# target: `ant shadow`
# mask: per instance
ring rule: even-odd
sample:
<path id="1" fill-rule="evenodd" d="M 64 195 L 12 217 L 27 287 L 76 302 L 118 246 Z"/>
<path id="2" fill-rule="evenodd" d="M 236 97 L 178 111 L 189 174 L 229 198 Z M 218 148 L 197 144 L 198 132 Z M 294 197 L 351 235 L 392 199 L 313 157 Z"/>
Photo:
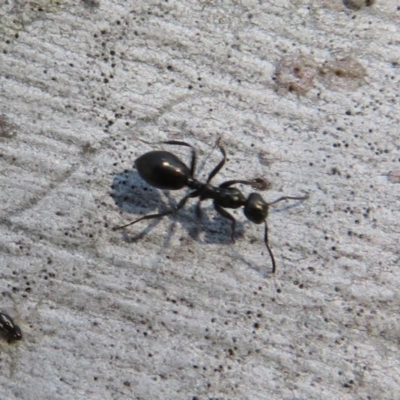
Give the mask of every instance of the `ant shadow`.
<path id="1" fill-rule="evenodd" d="M 142 221 L 129 227 L 124 230 L 124 240 L 130 243 L 137 242 L 149 234 L 155 229 L 162 219 L 169 219 L 174 223 L 179 222 L 188 233 L 191 238 L 197 242 L 212 244 L 232 244 L 231 237 L 231 222 L 219 216 L 212 206 L 212 202 L 202 203 L 202 217 L 200 221 L 197 217 L 196 213 L 197 199 L 195 198 L 193 202 L 187 206 L 175 213 L 161 218 L 157 218 L 146 221 Z M 173 208 L 185 194 L 185 190 L 179 191 L 182 195 L 177 199 L 172 198 L 169 191 L 164 191 L 153 188 L 144 182 L 136 170 L 126 170 L 114 176 L 111 188 L 111 196 L 116 204 L 124 213 L 133 215 L 133 218 L 127 217 L 133 221 L 145 215 L 157 213 Z M 244 236 L 244 223 L 237 219 L 235 231 L 235 240 Z M 174 225 L 169 228 L 169 233 L 174 232 Z M 124 220 L 121 225 L 130 222 Z M 211 213 L 215 213 L 213 217 Z"/>

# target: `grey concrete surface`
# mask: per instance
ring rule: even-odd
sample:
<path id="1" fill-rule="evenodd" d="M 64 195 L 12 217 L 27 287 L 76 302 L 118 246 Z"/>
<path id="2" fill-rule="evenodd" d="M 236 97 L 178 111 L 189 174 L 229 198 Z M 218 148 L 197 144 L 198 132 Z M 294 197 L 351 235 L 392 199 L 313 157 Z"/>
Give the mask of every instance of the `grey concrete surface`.
<path id="1" fill-rule="evenodd" d="M 0 342 L 0 399 L 172 399 L 201 400 L 212 399 L 396 399 L 400 390 L 399 317 L 400 148 L 399 129 L 400 9 L 396 0 L 378 1 L 371 7 L 345 6 L 342 1 L 150 1 L 22 1 L 0 0 L 0 226 L 1 306 L 23 330 L 24 339 L 17 343 Z M 263 228 L 247 222 L 240 209 L 233 212 L 239 223 L 236 244 L 229 243 L 230 226 L 205 201 L 203 224 L 196 223 L 194 200 L 177 215 L 135 225 L 122 232 L 111 228 L 176 204 L 185 192 L 162 192 L 148 187 L 131 167 L 135 158 L 147 151 L 164 146 L 143 143 L 182 139 L 197 147 L 199 154 L 198 176 L 203 180 L 221 157 L 215 143 L 220 136 L 230 160 L 213 182 L 261 177 L 271 184 L 261 195 L 270 202 L 283 195 L 311 194 L 307 201 L 282 203 L 271 209 L 269 219 L 270 241 L 278 266 L 276 275 L 270 273 L 271 263 L 263 242 Z M 173 149 L 185 161 L 190 157 L 186 148 Z"/>

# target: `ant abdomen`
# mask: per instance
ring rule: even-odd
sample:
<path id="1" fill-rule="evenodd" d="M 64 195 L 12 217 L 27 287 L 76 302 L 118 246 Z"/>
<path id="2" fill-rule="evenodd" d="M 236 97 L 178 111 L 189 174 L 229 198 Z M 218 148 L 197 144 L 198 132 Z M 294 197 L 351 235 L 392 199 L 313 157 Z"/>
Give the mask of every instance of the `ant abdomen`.
<path id="1" fill-rule="evenodd" d="M 186 186 L 187 186 L 190 175 L 190 170 L 180 159 L 170 152 L 164 151 L 151 151 L 141 156 L 135 160 L 135 165 L 140 176 L 150 185 L 159 189 L 168 190 L 179 190 Z"/>

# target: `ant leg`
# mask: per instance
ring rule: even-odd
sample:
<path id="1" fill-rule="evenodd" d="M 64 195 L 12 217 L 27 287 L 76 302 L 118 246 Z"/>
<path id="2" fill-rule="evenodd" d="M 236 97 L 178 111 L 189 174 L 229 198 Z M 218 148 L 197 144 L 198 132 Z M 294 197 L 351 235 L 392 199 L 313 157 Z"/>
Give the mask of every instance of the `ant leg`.
<path id="1" fill-rule="evenodd" d="M 191 175 L 193 178 L 195 172 L 197 159 L 197 154 L 195 148 L 191 145 L 185 142 L 179 141 L 169 140 L 171 141 L 163 141 L 159 143 L 161 143 L 173 145 L 177 145 L 184 146 L 191 148 L 192 152 L 191 165 L 190 169 Z M 223 156 L 223 158 L 219 164 L 211 171 L 207 180 L 208 184 L 214 176 L 219 172 L 225 163 L 226 161 L 226 153 L 223 147 L 219 145 L 220 139 L 218 139 L 217 144 Z"/>
<path id="2" fill-rule="evenodd" d="M 118 226 L 113 228 L 114 231 L 118 230 L 123 229 L 136 223 L 143 220 L 161 218 L 168 215 L 173 214 L 179 210 L 179 209 L 183 208 L 189 198 L 194 197 L 196 197 L 192 195 L 198 191 L 190 193 L 181 199 L 178 204 L 174 207 L 161 213 L 156 214 L 152 214 L 146 215 L 132 222 L 122 226 Z"/>
<path id="3" fill-rule="evenodd" d="M 161 143 L 166 144 L 183 146 L 191 148 L 192 154 L 190 172 L 191 172 L 191 176 L 193 176 L 195 171 L 196 166 L 197 156 L 195 148 L 191 145 L 185 142 L 179 141 L 169 140 L 171 141 L 167 141 L 155 142 L 157 143 Z M 153 143 L 141 140 L 143 142 L 149 144 L 155 144 Z"/>
<path id="4" fill-rule="evenodd" d="M 270 203 L 268 203 L 269 206 L 273 205 L 279 202 L 286 200 L 304 200 L 308 198 L 309 197 L 308 193 L 307 195 L 299 197 L 286 196 L 278 198 L 278 199 Z"/>
<path id="5" fill-rule="evenodd" d="M 233 243 L 235 243 L 234 234 L 235 233 L 236 221 L 234 217 L 228 212 L 220 206 L 214 201 L 214 207 L 217 212 L 223 217 L 228 219 L 232 222 L 231 227 L 231 239 Z"/>
<path id="6" fill-rule="evenodd" d="M 202 223 L 202 215 L 201 204 L 201 200 L 199 200 L 196 207 L 196 216 L 198 220 L 198 222 Z"/>
<path id="7" fill-rule="evenodd" d="M 184 146 L 191 148 L 192 154 L 190 170 L 191 176 L 193 177 L 196 167 L 197 156 L 195 148 L 191 145 L 185 142 L 171 140 L 169 141 L 163 141 L 159 143 L 161 143 L 173 145 L 177 145 Z"/>
<path id="8" fill-rule="evenodd" d="M 224 182 L 218 187 L 222 188 L 226 188 L 231 186 L 235 184 L 240 184 L 249 185 L 253 187 L 254 189 L 263 190 L 267 187 L 267 183 L 263 180 L 261 178 L 257 178 L 249 181 L 245 180 L 232 180 Z"/>
<path id="9" fill-rule="evenodd" d="M 223 156 L 223 158 L 218 164 L 211 172 L 209 175 L 206 183 L 210 183 L 210 182 L 221 169 L 225 163 L 226 161 L 226 153 L 223 147 L 219 144 L 220 140 L 219 138 L 217 141 L 217 144 Z"/>
<path id="10" fill-rule="evenodd" d="M 265 224 L 265 231 L 264 238 L 265 244 L 269 253 L 270 257 L 271 257 L 272 265 L 272 273 L 275 273 L 276 271 L 276 263 L 274 257 L 274 256 L 270 247 L 269 248 L 268 237 L 268 227 L 266 221 Z"/>

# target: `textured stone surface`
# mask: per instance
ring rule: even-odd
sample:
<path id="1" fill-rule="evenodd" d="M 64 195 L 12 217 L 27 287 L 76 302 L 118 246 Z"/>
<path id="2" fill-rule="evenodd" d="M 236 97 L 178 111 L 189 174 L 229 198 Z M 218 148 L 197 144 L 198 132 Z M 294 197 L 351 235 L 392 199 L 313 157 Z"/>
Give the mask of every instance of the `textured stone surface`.
<path id="1" fill-rule="evenodd" d="M 340 1 L 139 1 L 135 2 L 81 1 L 0 1 L 0 197 L 0 250 L 2 309 L 8 312 L 25 332 L 23 341 L 13 344 L 0 341 L 0 399 L 359 399 L 394 399 L 399 393 L 399 208 L 400 186 L 396 177 L 400 159 L 399 119 L 400 11 L 396 1 L 375 2 L 374 6 L 352 12 Z M 199 176 L 204 178 L 221 157 L 214 144 L 221 135 L 230 160 L 214 181 L 263 177 L 272 185 L 263 195 L 268 202 L 284 195 L 310 194 L 310 200 L 277 205 L 269 215 L 270 241 L 278 266 L 276 276 L 270 274 L 271 263 L 263 243 L 262 227 L 249 224 L 237 209 L 238 233 L 235 245 L 229 243 L 230 224 L 215 213 L 210 202 L 204 202 L 203 225 L 196 225 L 195 200 L 176 216 L 136 225 L 120 233 L 110 228 L 175 204 L 185 192 L 170 193 L 149 189 L 131 169 L 135 158 L 156 147 L 145 143 L 173 138 L 187 141 L 199 148 Z M 186 161 L 190 155 L 185 148 L 172 150 Z"/>

